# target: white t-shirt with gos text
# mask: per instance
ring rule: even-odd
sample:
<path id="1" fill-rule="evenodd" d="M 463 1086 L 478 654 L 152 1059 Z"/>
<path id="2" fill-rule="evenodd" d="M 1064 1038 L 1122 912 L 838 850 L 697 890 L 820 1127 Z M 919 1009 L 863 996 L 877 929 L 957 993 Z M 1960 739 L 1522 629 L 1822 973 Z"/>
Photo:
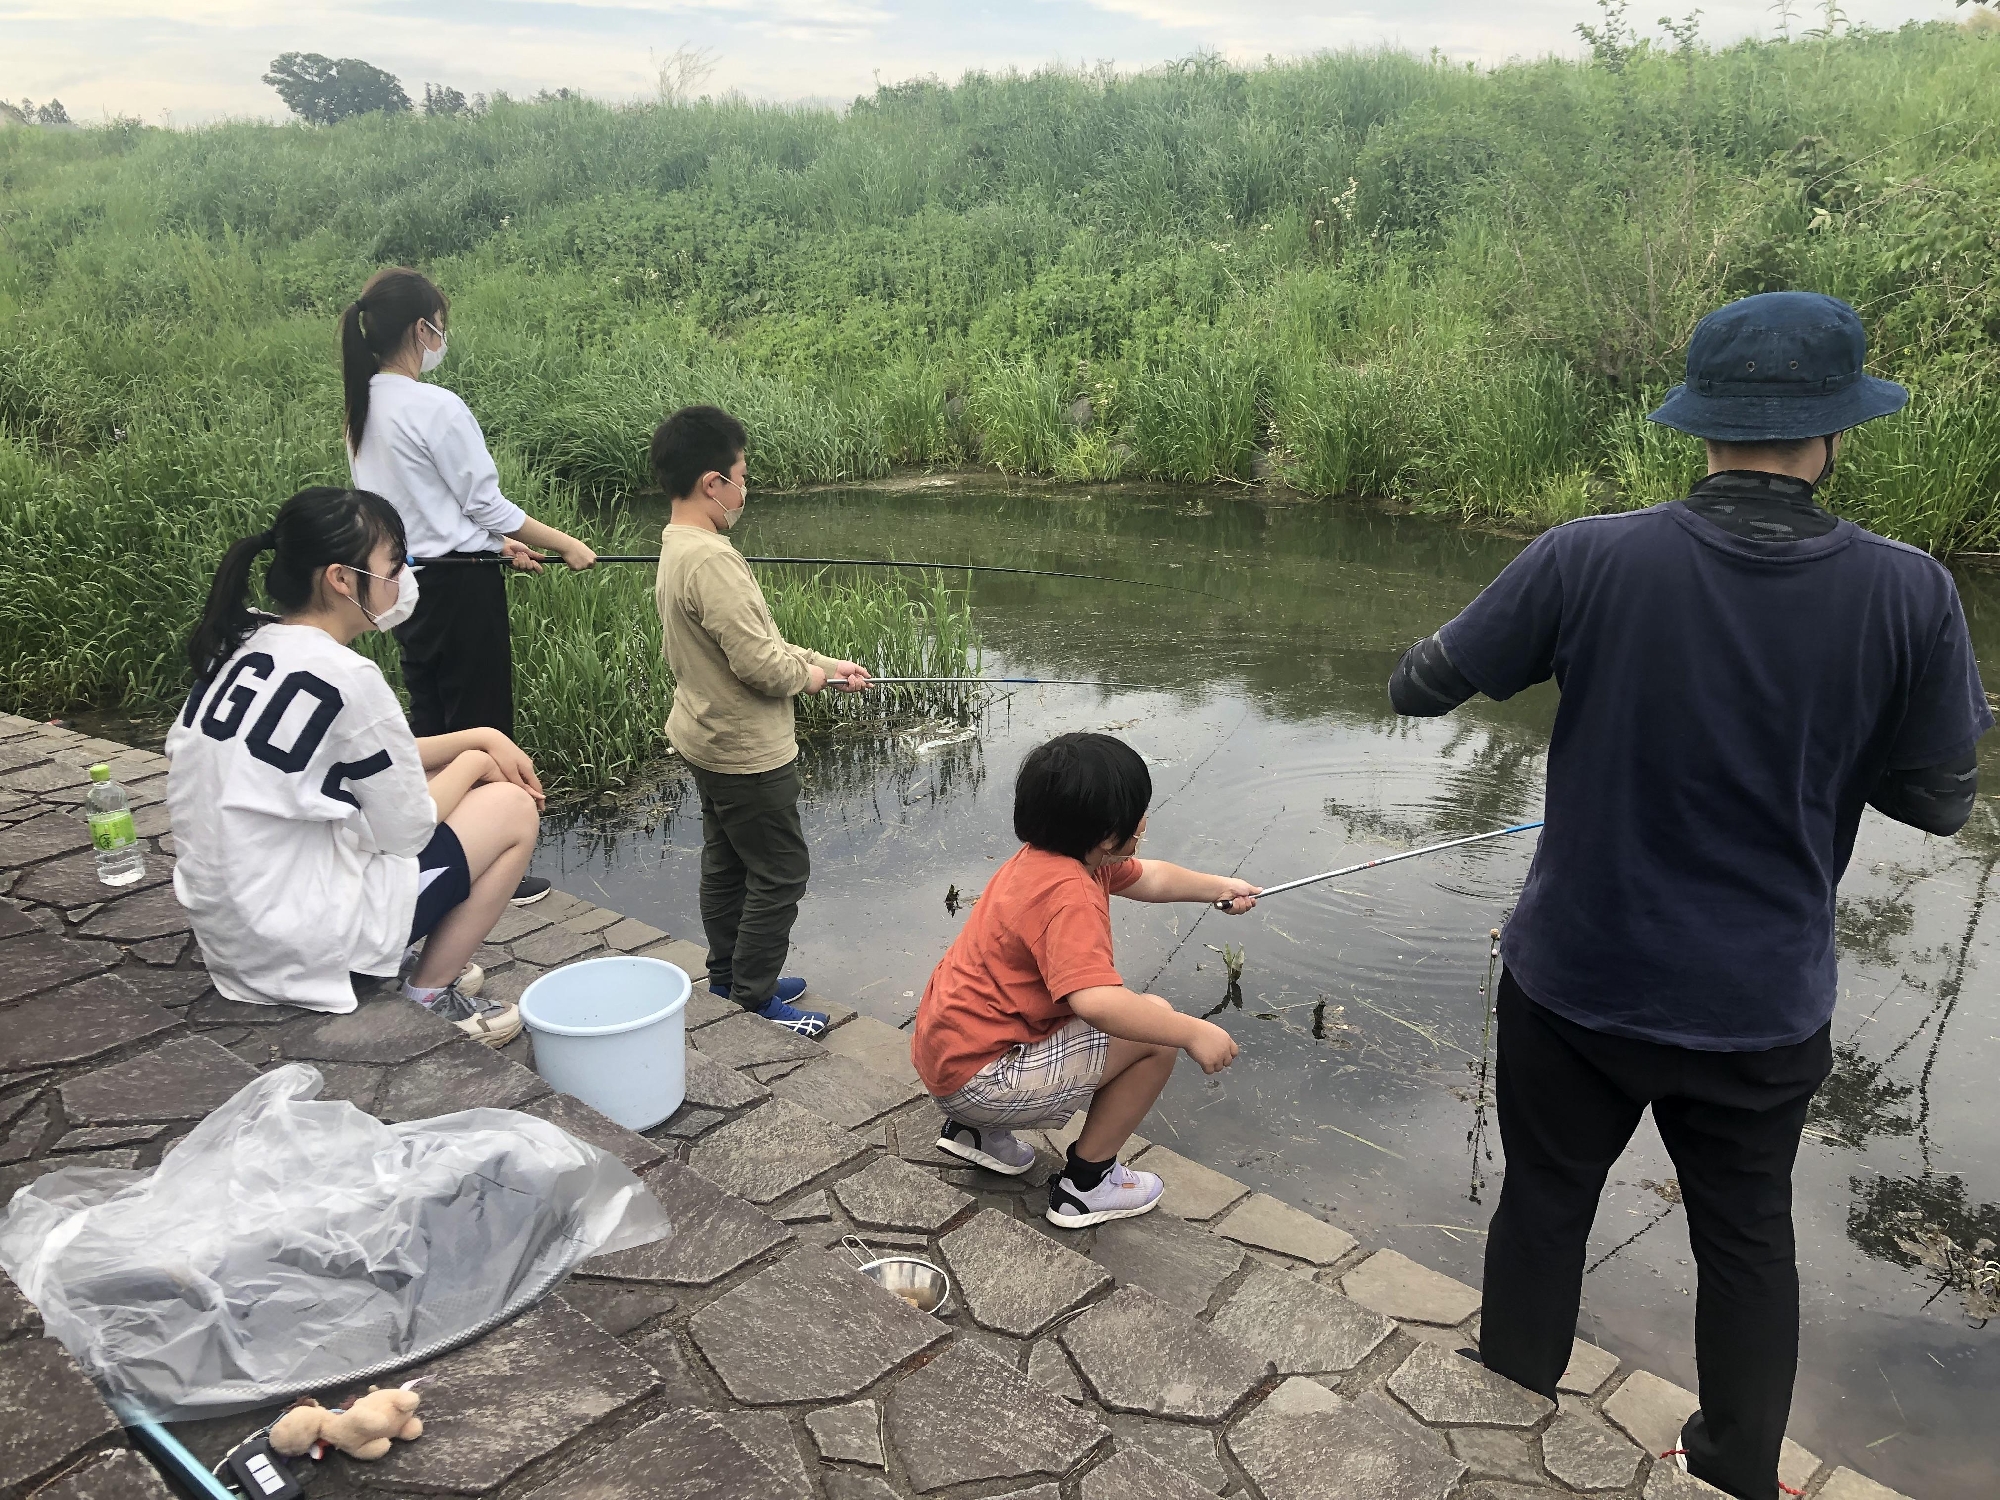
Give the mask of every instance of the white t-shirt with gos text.
<path id="1" fill-rule="evenodd" d="M 409 937 L 418 891 L 418 858 L 435 830 L 436 815 L 416 745 L 398 701 L 375 664 L 316 627 L 271 623 L 256 630 L 209 681 L 197 685 L 167 738 L 168 800 L 176 846 L 175 883 L 217 990 L 234 1000 L 346 1013 L 357 1006 L 349 973 L 393 975 Z"/>

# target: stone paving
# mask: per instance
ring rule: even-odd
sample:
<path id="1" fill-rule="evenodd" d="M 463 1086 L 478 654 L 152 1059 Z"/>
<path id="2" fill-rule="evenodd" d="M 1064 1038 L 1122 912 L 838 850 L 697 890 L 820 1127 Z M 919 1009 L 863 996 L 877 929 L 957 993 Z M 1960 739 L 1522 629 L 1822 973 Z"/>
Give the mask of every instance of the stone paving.
<path id="1" fill-rule="evenodd" d="M 496 1500 L 1192 1500 L 1526 1500 L 1566 1494 L 1688 1500 L 1718 1493 L 1651 1456 L 1672 1444 L 1694 1395 L 1578 1342 L 1558 1406 L 1488 1373 L 1476 1361 L 1478 1292 L 1141 1137 L 1127 1155 L 1169 1183 L 1161 1212 L 1072 1235 L 1043 1223 L 1044 1184 L 1077 1124 L 1037 1136 L 1044 1155 L 1026 1179 L 999 1178 L 935 1150 L 937 1116 L 908 1063 L 906 1034 L 821 999 L 840 1024 L 818 1043 L 781 1032 L 698 990 L 688 1008 L 688 1101 L 668 1123 L 637 1136 L 542 1083 L 525 1036 L 496 1055 L 377 986 L 348 1017 L 237 1005 L 213 992 L 169 887 L 173 853 L 160 756 L 0 715 L 0 1200 L 55 1166 L 147 1167 L 257 1071 L 292 1060 L 318 1066 L 331 1096 L 396 1121 L 481 1105 L 525 1109 L 615 1153 L 646 1181 L 677 1227 L 673 1240 L 596 1258 L 528 1314 L 424 1369 L 424 1437 L 367 1466 L 336 1456 L 303 1476 L 317 1500 L 406 1495 L 494 1496 Z M 24 1298 L 0 1278 L 0 1500 L 161 1500 L 169 1493 Z M 490 993 L 512 999 L 548 968 L 615 951 L 659 956 L 700 974 L 702 950 L 649 925 L 560 893 L 505 916 L 480 956 Z M 120 894 L 97 885 L 79 808 L 88 764 L 105 758 L 132 793 L 149 852 L 146 882 Z M 925 1316 L 855 1273 L 841 1243 L 849 1234 L 947 1266 L 955 1293 L 940 1317 Z M 1813 1500 L 1901 1499 L 1788 1443 L 1783 1478 Z M 252 1414 L 181 1426 L 180 1439 L 208 1462 L 269 1417 Z"/>

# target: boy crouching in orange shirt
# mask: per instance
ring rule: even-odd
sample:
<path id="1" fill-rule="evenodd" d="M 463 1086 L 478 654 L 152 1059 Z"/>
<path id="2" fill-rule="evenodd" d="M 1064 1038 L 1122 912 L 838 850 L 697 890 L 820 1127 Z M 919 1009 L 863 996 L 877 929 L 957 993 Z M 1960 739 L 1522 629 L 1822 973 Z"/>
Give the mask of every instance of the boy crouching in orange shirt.
<path id="1" fill-rule="evenodd" d="M 1146 765 L 1130 746 L 1103 734 L 1072 732 L 1040 746 L 1025 759 L 1015 785 L 1014 830 L 1025 846 L 994 873 L 960 934 L 932 974 L 917 1014 L 912 1060 L 946 1117 L 937 1147 L 990 1170 L 1017 1176 L 1032 1167 L 1036 1152 L 1011 1129 L 1063 1123 L 1079 1107 L 1088 1107 L 1086 1123 L 1051 1188 L 1047 1220 L 1068 1229 L 1144 1214 L 1156 1206 L 1164 1187 L 1159 1176 L 1119 1165 L 1116 1154 L 1161 1093 L 1182 1050 L 1209 1074 L 1228 1066 L 1238 1051 L 1233 1037 L 1210 1022 L 1180 1014 L 1161 996 L 1130 991 L 1114 966 L 1108 896 L 1155 902 L 1231 900 L 1230 913 L 1249 911 L 1260 888 L 1243 881 L 1135 857 L 1153 787 Z"/>

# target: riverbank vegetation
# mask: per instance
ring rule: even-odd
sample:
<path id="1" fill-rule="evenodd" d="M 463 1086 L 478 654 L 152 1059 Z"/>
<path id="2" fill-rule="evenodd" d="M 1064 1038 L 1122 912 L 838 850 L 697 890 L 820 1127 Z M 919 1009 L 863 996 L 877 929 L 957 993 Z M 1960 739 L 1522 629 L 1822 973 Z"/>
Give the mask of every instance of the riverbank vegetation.
<path id="1" fill-rule="evenodd" d="M 1330 55 L 1244 70 L 1204 57 L 1137 76 L 1059 71 L 888 86 L 841 112 L 722 100 L 612 107 L 571 97 L 450 116 L 369 115 L 328 128 L 235 123 L 200 129 L 0 130 L 0 541 L 0 701 L 36 713 L 82 703 L 167 704 L 184 688 L 173 648 L 221 548 L 298 485 L 342 475 L 333 326 L 338 311 L 380 263 L 422 265 L 453 297 L 452 356 L 440 372 L 484 421 L 511 492 L 549 511 L 582 506 L 587 536 L 637 547 L 622 502 L 645 485 L 645 436 L 665 410 L 694 399 L 733 407 L 751 426 L 753 488 L 865 479 L 907 467 L 981 467 L 1081 481 L 1137 476 L 1354 494 L 1525 528 L 1676 496 L 1697 470 L 1697 445 L 1642 421 L 1677 372 L 1693 321 L 1728 297 L 1781 286 L 1829 290 L 1864 310 L 1878 371 L 1909 383 L 1913 403 L 1851 444 L 1828 499 L 1861 522 L 1936 552 L 2000 548 L 2000 126 L 2000 31 L 1942 24 L 1706 48 L 1697 37 L 1641 41 L 1612 6 L 1594 30 L 1592 56 L 1479 70 L 1392 53 Z M 565 721 L 564 753 L 596 741 L 600 712 L 658 723 L 654 658 L 619 634 L 651 612 L 635 577 L 524 587 L 517 616 L 524 723 Z M 939 609 L 933 594 L 894 584 L 851 591 L 857 617 Z"/>

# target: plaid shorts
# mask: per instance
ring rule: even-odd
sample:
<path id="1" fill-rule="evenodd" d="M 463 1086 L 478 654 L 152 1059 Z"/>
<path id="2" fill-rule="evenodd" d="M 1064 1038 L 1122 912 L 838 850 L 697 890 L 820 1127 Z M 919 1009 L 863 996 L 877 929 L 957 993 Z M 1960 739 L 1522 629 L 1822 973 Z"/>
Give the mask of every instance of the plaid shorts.
<path id="1" fill-rule="evenodd" d="M 947 1117 L 975 1126 L 1010 1128 L 1064 1123 L 1077 1109 L 1087 1109 L 1103 1075 L 1108 1055 L 1109 1037 L 1080 1018 L 1075 1018 L 1039 1042 L 1017 1045 L 989 1064 L 953 1094 L 936 1100 Z"/>

